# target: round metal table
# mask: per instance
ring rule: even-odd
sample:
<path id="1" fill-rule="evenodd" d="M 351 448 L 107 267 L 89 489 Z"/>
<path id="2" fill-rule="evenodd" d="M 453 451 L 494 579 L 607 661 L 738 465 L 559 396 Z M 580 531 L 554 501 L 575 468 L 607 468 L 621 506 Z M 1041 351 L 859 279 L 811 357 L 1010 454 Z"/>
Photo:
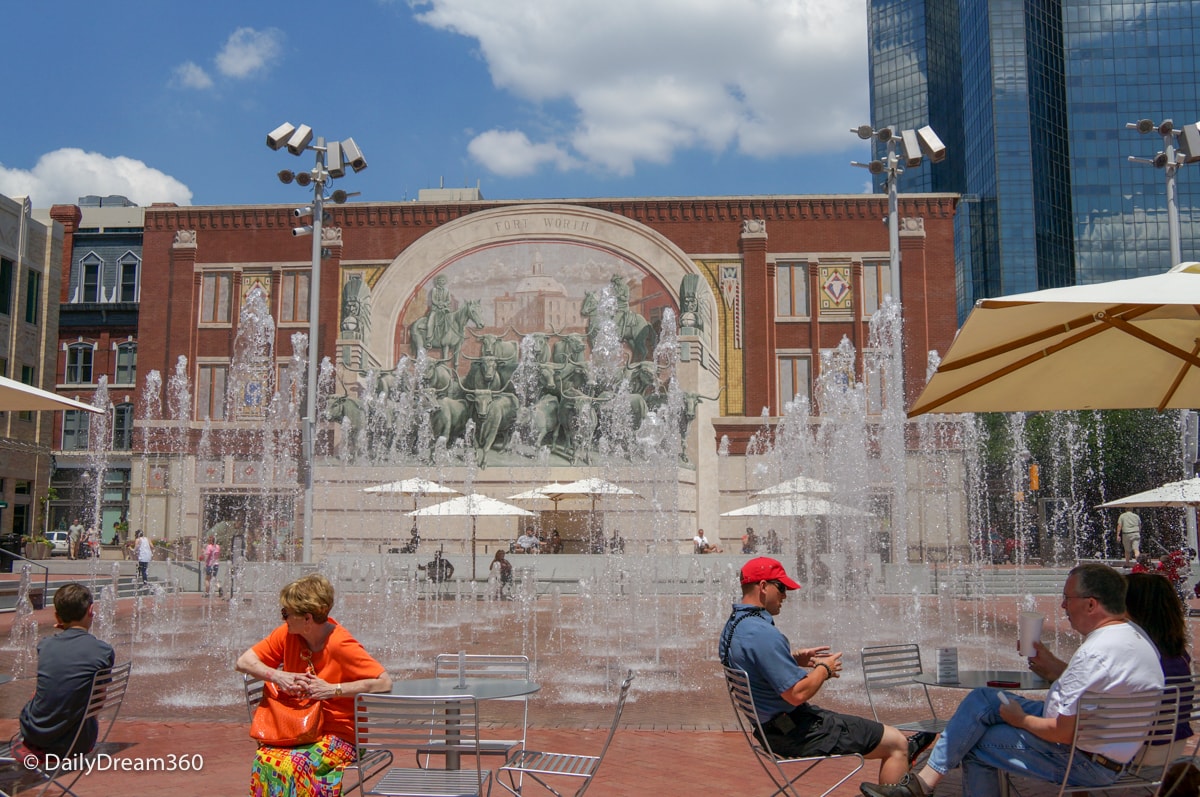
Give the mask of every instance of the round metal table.
<path id="1" fill-rule="evenodd" d="M 411 697 L 473 697 L 477 700 L 484 700 L 520 697 L 535 693 L 540 690 L 540 684 L 522 679 L 492 678 L 464 678 L 464 685 L 460 687 L 458 677 L 445 678 L 425 678 L 394 681 L 390 694 Z M 446 769 L 456 770 L 460 768 L 460 752 L 453 750 L 446 750 Z M 447 742 L 452 747 L 459 739 L 453 724 L 447 726 Z M 457 710 L 450 710 L 448 715 L 456 714 Z"/>
<path id="2" fill-rule="evenodd" d="M 914 677 L 914 681 L 931 686 L 950 688 L 971 689 L 990 686 L 994 688 L 1012 689 L 1020 691 L 1033 691 L 1048 690 L 1050 683 L 1030 671 L 990 670 L 969 670 L 959 669 L 958 680 L 954 682 L 938 681 L 936 672 L 926 672 Z M 1009 682 L 1002 687 L 988 682 Z"/>

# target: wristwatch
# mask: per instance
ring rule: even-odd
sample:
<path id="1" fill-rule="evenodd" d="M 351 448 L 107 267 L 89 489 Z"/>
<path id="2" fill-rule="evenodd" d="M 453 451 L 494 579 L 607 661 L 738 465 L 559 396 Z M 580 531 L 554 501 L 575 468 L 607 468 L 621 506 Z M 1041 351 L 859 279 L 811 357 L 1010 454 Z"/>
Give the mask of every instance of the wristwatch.
<path id="1" fill-rule="evenodd" d="M 335 686 L 335 697 L 339 698 L 343 696 L 343 687 L 341 683 L 340 683 Z"/>

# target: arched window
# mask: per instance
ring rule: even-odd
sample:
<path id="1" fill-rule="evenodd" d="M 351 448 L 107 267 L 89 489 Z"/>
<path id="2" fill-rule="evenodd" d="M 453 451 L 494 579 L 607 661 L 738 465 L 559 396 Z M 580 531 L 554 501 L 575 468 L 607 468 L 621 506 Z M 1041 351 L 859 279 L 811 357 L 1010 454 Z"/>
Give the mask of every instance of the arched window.
<path id="1" fill-rule="evenodd" d="M 118 262 L 118 283 L 115 287 L 115 300 L 121 302 L 138 302 L 139 288 L 140 258 L 132 252 L 126 252 Z"/>
<path id="2" fill-rule="evenodd" d="M 80 260 L 76 294 L 72 301 L 79 303 L 101 302 L 100 290 L 103 266 L 103 260 L 94 253 L 89 253 Z"/>
<path id="3" fill-rule="evenodd" d="M 86 343 L 77 343 L 67 346 L 67 357 L 65 373 L 65 383 L 70 384 L 92 384 L 92 371 L 94 348 L 92 344 Z"/>

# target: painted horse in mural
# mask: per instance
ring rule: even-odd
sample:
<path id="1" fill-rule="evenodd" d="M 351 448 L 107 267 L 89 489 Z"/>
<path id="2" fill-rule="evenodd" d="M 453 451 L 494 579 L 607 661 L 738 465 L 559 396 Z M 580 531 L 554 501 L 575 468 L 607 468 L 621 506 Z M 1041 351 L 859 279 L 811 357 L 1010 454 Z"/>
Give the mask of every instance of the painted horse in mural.
<path id="1" fill-rule="evenodd" d="M 625 308 L 618 309 L 613 318 L 617 336 L 622 342 L 629 346 L 633 361 L 638 362 L 651 359 L 656 341 L 654 328 L 648 321 L 634 311 Z M 600 302 L 595 292 L 586 291 L 580 309 L 580 315 L 587 319 L 587 336 L 590 344 L 594 347 L 601 328 L 602 319 L 597 317 Z"/>
<path id="2" fill-rule="evenodd" d="M 451 361 L 452 367 L 457 368 L 459 354 L 469 326 L 473 324 L 478 330 L 484 327 L 479 300 L 467 300 L 456 310 L 452 312 L 446 320 L 444 332 L 438 340 L 430 339 L 428 332 L 429 316 L 425 315 L 413 322 L 409 328 L 412 352 L 415 357 L 423 350 L 438 349 L 443 359 Z"/>

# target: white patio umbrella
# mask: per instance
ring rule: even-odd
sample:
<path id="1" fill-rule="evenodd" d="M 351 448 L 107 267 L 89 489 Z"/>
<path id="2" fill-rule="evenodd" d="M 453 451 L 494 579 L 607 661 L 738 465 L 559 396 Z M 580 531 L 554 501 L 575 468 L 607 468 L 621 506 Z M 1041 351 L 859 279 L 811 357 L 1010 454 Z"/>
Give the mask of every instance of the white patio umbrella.
<path id="1" fill-rule="evenodd" d="M 823 498 L 800 495 L 791 495 L 773 498 L 723 513 L 721 517 L 779 517 L 784 518 L 818 516 L 861 517 L 869 517 L 871 513 L 833 502 Z"/>
<path id="2" fill-rule="evenodd" d="M 366 488 L 362 491 L 369 493 L 385 493 L 410 495 L 430 495 L 457 494 L 459 491 L 441 484 L 421 478 L 411 478 L 387 483 Z"/>
<path id="3" fill-rule="evenodd" d="M 833 492 L 833 486 L 826 482 L 803 476 L 798 476 L 758 491 L 752 494 L 759 496 L 788 495 L 799 494 L 803 495 L 828 494 Z"/>
<path id="4" fill-rule="evenodd" d="M 620 497 L 635 497 L 639 495 L 634 491 L 597 477 L 592 477 L 575 481 L 564 485 L 556 483 L 537 488 L 537 491 L 554 501 L 557 509 L 557 501 L 575 498 L 589 498 L 591 502 L 591 507 L 594 514 L 597 499 L 607 496 Z"/>
<path id="5" fill-rule="evenodd" d="M 472 493 L 442 502 L 407 513 L 408 516 L 441 518 L 470 516 L 471 520 L 471 543 L 472 581 L 476 575 L 475 555 L 476 551 L 476 517 L 502 517 L 533 516 L 533 513 L 508 503 L 479 494 Z"/>
<path id="6" fill-rule="evenodd" d="M 1168 483 L 1149 490 L 1100 504 L 1097 508 L 1134 507 L 1187 507 L 1200 506 L 1200 477 Z"/>
<path id="7" fill-rule="evenodd" d="M 101 414 L 103 410 L 94 406 L 39 389 L 5 377 L 0 376 L 0 411 L 75 410 Z"/>
<path id="8" fill-rule="evenodd" d="M 1200 263 L 1187 261 L 1160 275 L 1032 292 L 980 301 L 967 319 L 931 380 L 909 412 L 910 417 L 930 412 L 1040 411 L 1081 409 L 1200 408 Z"/>

